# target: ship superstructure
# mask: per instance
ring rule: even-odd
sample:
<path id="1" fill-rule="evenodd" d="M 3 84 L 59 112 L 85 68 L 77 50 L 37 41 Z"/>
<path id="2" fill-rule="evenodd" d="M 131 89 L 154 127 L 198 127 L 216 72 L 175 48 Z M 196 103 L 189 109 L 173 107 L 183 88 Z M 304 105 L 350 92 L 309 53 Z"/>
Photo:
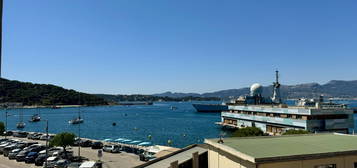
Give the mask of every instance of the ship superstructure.
<path id="1" fill-rule="evenodd" d="M 221 122 L 217 123 L 225 127 L 237 128 L 248 127 L 257 127 L 267 133 L 274 135 L 279 135 L 290 129 L 300 129 L 307 130 L 311 132 L 338 132 L 345 133 L 352 132 L 354 127 L 353 114 L 353 109 L 348 109 L 346 105 L 329 102 L 325 102 L 322 96 L 318 99 L 300 99 L 295 106 L 289 106 L 283 103 L 280 94 L 280 84 L 278 80 L 278 71 L 276 71 L 276 80 L 273 86 L 273 94 L 271 98 L 266 98 L 261 95 L 263 87 L 258 84 L 252 84 L 250 91 L 251 91 L 250 95 L 242 97 L 228 104 L 228 110 L 221 112 Z"/>

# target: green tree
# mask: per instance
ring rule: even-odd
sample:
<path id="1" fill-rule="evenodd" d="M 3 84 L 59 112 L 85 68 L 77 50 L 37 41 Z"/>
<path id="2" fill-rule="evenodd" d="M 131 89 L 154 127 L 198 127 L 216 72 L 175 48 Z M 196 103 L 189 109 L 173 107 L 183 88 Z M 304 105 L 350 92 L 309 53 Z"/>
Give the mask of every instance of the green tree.
<path id="1" fill-rule="evenodd" d="M 50 142 L 50 146 L 59 146 L 63 147 L 65 155 L 66 159 L 67 158 L 67 154 L 66 147 L 74 144 L 75 138 L 75 134 L 66 132 L 62 132 L 64 133 L 60 133 L 55 136 Z"/>
<path id="2" fill-rule="evenodd" d="M 241 137 L 256 136 L 263 136 L 264 134 L 264 133 L 261 129 L 254 127 L 244 127 L 246 128 L 241 128 L 235 131 L 231 136 L 234 137 Z"/>
<path id="3" fill-rule="evenodd" d="M 283 135 L 287 135 L 300 134 L 308 134 L 310 133 L 306 130 L 288 130 L 284 133 L 283 134 Z"/>
<path id="4" fill-rule="evenodd" d="M 0 135 L 4 135 L 3 134 L 5 130 L 5 126 L 3 122 L 0 122 Z"/>

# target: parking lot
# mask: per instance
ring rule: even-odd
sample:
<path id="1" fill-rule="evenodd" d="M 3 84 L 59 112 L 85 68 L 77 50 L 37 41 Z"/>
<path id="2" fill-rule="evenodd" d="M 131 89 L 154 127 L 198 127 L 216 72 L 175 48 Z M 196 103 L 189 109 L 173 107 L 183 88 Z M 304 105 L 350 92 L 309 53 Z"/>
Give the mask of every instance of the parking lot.
<path id="1" fill-rule="evenodd" d="M 19 137 L 9 136 L 7 137 L 10 141 L 7 147 L 12 144 L 15 144 L 20 147 L 24 150 L 25 149 L 30 151 L 26 153 L 26 159 L 22 160 L 17 158 L 12 160 L 4 156 L 5 155 L 0 156 L 0 168 L 17 168 L 40 167 L 44 167 L 39 165 L 37 166 L 32 162 L 39 158 L 32 160 L 30 152 L 36 157 L 40 157 L 43 153 L 45 141 L 41 140 L 28 139 L 26 135 L 26 137 Z M 133 153 L 128 153 L 123 151 L 119 153 L 102 152 L 104 153 L 100 159 L 104 168 L 116 168 L 118 167 L 123 168 L 127 168 L 139 165 L 145 162 L 140 161 L 138 155 Z M 81 147 L 81 156 L 87 158 L 88 160 L 92 160 L 96 161 L 99 160 L 98 155 L 98 149 L 93 149 L 89 146 L 87 147 Z M 49 155 L 55 155 L 58 157 L 57 161 L 63 158 L 63 152 L 59 149 L 50 149 Z M 78 149 L 77 145 L 72 147 L 68 147 L 69 155 L 74 157 L 78 155 Z M 3 144 L 7 142 L 4 139 Z M 0 143 L 0 153 L 1 151 L 1 145 Z M 14 147 L 15 150 L 18 147 Z M 30 163 L 25 163 L 24 161 L 28 162 Z M 39 144 L 34 144 L 34 142 L 37 143 Z M 17 159 L 21 162 L 15 160 Z"/>

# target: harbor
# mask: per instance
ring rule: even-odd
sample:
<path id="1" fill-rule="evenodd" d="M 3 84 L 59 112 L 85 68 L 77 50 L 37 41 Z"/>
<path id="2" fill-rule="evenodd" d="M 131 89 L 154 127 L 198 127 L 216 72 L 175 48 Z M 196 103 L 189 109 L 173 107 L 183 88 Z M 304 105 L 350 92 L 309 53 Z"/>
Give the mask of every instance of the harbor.
<path id="1" fill-rule="evenodd" d="M 55 109 L 50 108 L 30 109 L 7 109 L 8 115 L 7 119 L 9 130 L 18 130 L 15 125 L 19 120 L 19 112 L 23 110 L 23 119 L 27 126 L 21 131 L 40 132 L 44 132 L 46 124 L 44 121 L 48 119 L 49 129 L 49 133 L 72 132 L 77 135 L 80 127 L 80 133 L 81 137 L 97 140 L 101 140 L 110 139 L 115 140 L 120 138 L 127 139 L 134 141 L 148 142 L 154 145 L 160 145 L 167 146 L 170 139 L 172 142 L 171 146 L 181 148 L 194 143 L 202 143 L 205 138 L 214 138 L 221 134 L 221 128 L 213 123 L 220 121 L 220 113 L 198 113 L 193 107 L 191 102 L 156 102 L 150 106 L 106 106 L 84 107 L 74 107 Z M 84 120 L 83 124 L 75 125 L 70 124 L 67 122 L 78 116 L 78 110 L 81 110 L 81 116 Z M 27 122 L 36 113 L 41 113 L 41 122 Z M 0 109 L 1 121 L 5 123 L 5 109 Z M 177 107 L 176 111 L 171 109 L 172 106 Z M 217 103 L 215 102 L 206 102 L 209 103 Z M 202 132 L 203 129 L 208 131 Z M 112 123 L 116 123 L 115 127 Z M 96 130 L 94 133 L 92 130 Z M 150 134 L 151 138 L 148 138 Z"/>

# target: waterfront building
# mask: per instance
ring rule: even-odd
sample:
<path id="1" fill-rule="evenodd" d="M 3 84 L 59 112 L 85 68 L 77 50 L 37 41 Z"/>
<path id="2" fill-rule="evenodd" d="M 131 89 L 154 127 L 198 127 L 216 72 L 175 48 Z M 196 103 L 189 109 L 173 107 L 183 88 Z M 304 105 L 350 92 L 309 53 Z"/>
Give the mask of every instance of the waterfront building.
<path id="1" fill-rule="evenodd" d="M 251 127 L 258 127 L 263 131 L 272 135 L 279 135 L 290 129 L 300 129 L 307 130 L 311 132 L 335 132 L 346 133 L 353 132 L 354 126 L 353 113 L 354 113 L 353 109 L 348 109 L 346 105 L 329 102 L 325 102 L 322 96 L 317 99 L 300 99 L 295 106 L 289 106 L 281 102 L 280 93 L 280 85 L 278 79 L 278 72 L 276 72 L 276 81 L 273 86 L 273 96 L 270 98 L 266 98 L 262 96 L 263 87 L 259 84 L 253 84 L 250 89 L 250 95 L 242 97 L 228 104 L 228 110 L 221 112 L 221 122 L 216 123 L 226 127 L 234 128 Z"/>
<path id="2" fill-rule="evenodd" d="M 341 107 L 333 104 L 329 105 L 324 105 L 322 104 L 316 107 L 298 106 L 251 105 L 248 106 L 244 105 L 230 105 L 228 111 L 221 112 L 221 118 L 222 122 L 218 123 L 226 127 L 238 128 L 245 127 L 257 127 L 267 133 L 274 135 L 279 135 L 290 129 L 300 129 L 307 130 L 311 132 L 338 132 L 345 133 L 352 132 L 354 127 L 353 114 L 353 110 Z"/>

